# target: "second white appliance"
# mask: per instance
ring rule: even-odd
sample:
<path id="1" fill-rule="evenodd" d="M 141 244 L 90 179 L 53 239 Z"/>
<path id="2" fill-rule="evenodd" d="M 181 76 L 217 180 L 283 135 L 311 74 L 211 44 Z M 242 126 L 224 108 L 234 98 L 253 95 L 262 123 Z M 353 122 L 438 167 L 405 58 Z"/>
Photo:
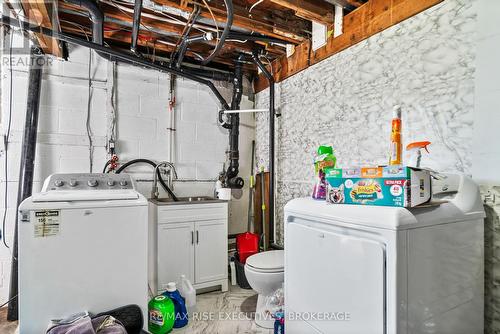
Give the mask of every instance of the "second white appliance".
<path id="1" fill-rule="evenodd" d="M 219 200 L 209 200 L 197 202 L 163 202 L 151 200 L 149 204 L 149 283 L 153 293 L 161 293 L 165 291 L 168 283 L 178 281 L 181 275 L 185 275 L 193 284 L 194 288 L 197 289 L 220 286 L 222 291 L 228 291 L 228 202 Z"/>
<path id="2" fill-rule="evenodd" d="M 123 174 L 53 174 L 45 181 L 42 191 L 23 201 L 19 207 L 19 310 L 20 334 L 36 334 L 45 333 L 51 319 L 61 319 L 83 311 L 99 313 L 130 304 L 136 304 L 141 307 L 145 320 L 147 315 L 148 290 L 147 283 L 147 200 L 135 188 L 130 176 Z"/>
<path id="3" fill-rule="evenodd" d="M 352 205 L 331 205 L 308 198 L 294 199 L 285 206 L 285 295 L 287 320 L 286 329 L 288 334 L 305 333 L 380 334 L 483 334 L 483 235 L 484 211 L 477 186 L 466 176 L 448 174 L 433 182 L 434 200 L 446 200 L 441 205 L 411 209 Z"/>

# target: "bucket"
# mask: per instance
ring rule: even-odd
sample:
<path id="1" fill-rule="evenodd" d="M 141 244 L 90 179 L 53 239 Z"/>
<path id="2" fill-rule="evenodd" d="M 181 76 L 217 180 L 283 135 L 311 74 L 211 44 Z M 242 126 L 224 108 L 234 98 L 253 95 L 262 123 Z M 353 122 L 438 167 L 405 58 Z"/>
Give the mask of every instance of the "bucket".
<path id="1" fill-rule="evenodd" d="M 237 235 L 236 240 L 236 244 L 237 252 L 239 256 L 239 261 L 244 264 L 246 263 L 246 259 L 250 256 L 256 254 L 259 250 L 259 246 L 260 236 L 253 233 L 248 232 Z"/>

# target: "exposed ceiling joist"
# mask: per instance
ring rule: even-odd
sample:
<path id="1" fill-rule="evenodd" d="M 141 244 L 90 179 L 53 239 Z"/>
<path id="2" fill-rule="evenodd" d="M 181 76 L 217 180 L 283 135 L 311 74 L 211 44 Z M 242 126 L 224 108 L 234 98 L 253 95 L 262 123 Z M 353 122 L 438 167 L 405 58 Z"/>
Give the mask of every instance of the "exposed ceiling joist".
<path id="1" fill-rule="evenodd" d="M 233 25 L 251 31 L 257 32 L 268 36 L 282 39 L 294 44 L 297 44 L 305 40 L 305 37 L 301 35 L 293 27 L 287 26 L 281 26 L 274 22 L 263 19 L 263 17 L 270 16 L 267 14 L 261 13 L 257 10 L 253 11 L 251 17 L 246 9 L 236 5 L 234 7 L 234 14 Z M 226 20 L 226 9 L 219 3 L 211 2 L 210 5 L 216 21 L 223 24 Z M 156 0 L 157 3 L 167 6 L 183 10 L 190 11 L 191 7 L 182 4 L 174 0 Z M 211 13 L 207 10 L 204 9 L 201 14 L 202 17 L 212 19 Z M 193 1 L 186 1 L 185 3 L 193 4 Z"/>
<path id="2" fill-rule="evenodd" d="M 55 3 L 42 0 L 32 0 L 30 1 L 23 1 L 21 2 L 25 15 L 31 23 L 39 25 L 58 31 L 60 28 L 57 13 L 57 7 L 55 7 Z M 63 51 L 61 45 L 56 39 L 45 36 L 41 34 L 35 34 L 40 48 L 47 54 L 51 54 L 59 57 L 63 57 Z"/>
<path id="3" fill-rule="evenodd" d="M 338 5 L 349 10 L 352 10 L 357 8 L 361 6 L 368 1 L 364 0 L 323 0 L 329 3 L 334 5 Z"/>
<path id="4" fill-rule="evenodd" d="M 355 11 L 351 12 L 344 17 L 344 23 L 343 34 L 335 38 L 331 35 L 328 39 L 326 45 L 314 51 L 310 50 L 310 46 L 309 42 L 305 42 L 296 47 L 294 53 L 290 57 L 282 56 L 273 61 L 270 69 L 272 70 L 275 82 L 279 82 L 353 45 L 427 9 L 443 1 L 444 0 L 370 0 Z M 264 75 L 260 74 L 254 82 L 255 92 L 260 92 L 268 87 L 268 82 Z"/>
<path id="5" fill-rule="evenodd" d="M 296 15 L 307 20 L 315 21 L 326 24 L 333 24 L 333 6 L 332 6 L 325 2 L 314 0 L 270 0 L 271 2 L 294 11 Z"/>

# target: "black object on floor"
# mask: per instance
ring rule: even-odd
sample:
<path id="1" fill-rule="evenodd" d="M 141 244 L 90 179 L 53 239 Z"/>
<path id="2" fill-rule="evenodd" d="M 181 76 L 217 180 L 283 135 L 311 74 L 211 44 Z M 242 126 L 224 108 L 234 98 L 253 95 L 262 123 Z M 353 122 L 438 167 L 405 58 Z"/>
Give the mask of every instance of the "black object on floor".
<path id="1" fill-rule="evenodd" d="M 121 307 L 108 311 L 97 314 L 93 318 L 104 315 L 109 315 L 120 321 L 126 329 L 128 334 L 137 334 L 144 333 L 142 329 L 144 322 L 142 311 L 138 305 L 133 304 Z"/>
<path id="2" fill-rule="evenodd" d="M 245 273 L 244 268 L 245 265 L 239 261 L 239 256 L 237 252 L 234 259 L 236 270 L 236 279 L 239 286 L 244 289 L 252 289 L 247 280 L 246 277 Z"/>

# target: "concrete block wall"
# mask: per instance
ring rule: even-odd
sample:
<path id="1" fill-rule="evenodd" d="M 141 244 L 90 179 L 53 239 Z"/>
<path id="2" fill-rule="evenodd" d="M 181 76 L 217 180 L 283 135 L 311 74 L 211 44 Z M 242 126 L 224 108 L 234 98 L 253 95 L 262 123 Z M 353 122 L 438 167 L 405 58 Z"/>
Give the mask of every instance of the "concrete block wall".
<path id="1" fill-rule="evenodd" d="M 69 62 L 50 58 L 49 63 L 44 69 L 41 97 L 39 127 L 35 166 L 34 192 L 39 191 L 45 178 L 53 172 L 90 172 L 88 140 L 86 126 L 88 95 L 89 49 L 70 45 Z M 177 77 L 176 84 L 176 127 L 173 157 L 179 177 L 184 182 L 175 182 L 174 192 L 179 196 L 196 195 L 213 195 L 215 179 L 225 163 L 228 144 L 228 132 L 217 125 L 217 114 L 219 107 L 215 98 L 203 85 Z M 170 152 L 169 130 L 172 126 L 169 113 L 169 75 L 154 71 L 122 64 L 117 64 L 116 77 L 117 152 L 122 163 L 137 158 L 146 158 L 157 161 L 169 160 Z M 8 246 L 12 245 L 22 136 L 26 107 L 28 67 L 14 65 L 12 73 L 12 125 L 8 148 L 8 196 L 6 238 Z M 93 159 L 93 172 L 101 172 L 107 159 L 106 150 L 110 109 L 107 105 L 111 92 L 108 78 L 112 78 L 112 65 L 92 52 L 91 74 L 90 124 L 94 146 Z M 254 137 L 254 117 L 246 114 L 242 120 L 241 135 L 241 174 L 248 182 L 251 141 Z M 237 193 L 231 207 L 230 233 L 245 231 L 248 189 L 241 193 Z M 1 95 L 0 134 L 5 135 L 9 120 L 10 72 L 9 66 L 1 65 Z M 0 303 L 6 300 L 8 293 L 11 256 L 10 250 L 0 244 Z M 126 170 L 135 176 L 139 190 L 149 198 L 151 186 L 152 168 L 148 165 L 130 168 Z M 4 149 L 0 146 L 0 220 L 4 209 Z M 4 39 L 2 59 L 8 56 L 9 34 Z M 221 93 L 229 99 L 231 92 L 231 85 L 226 87 L 220 86 Z M 253 103 L 244 95 L 242 107 L 253 107 Z M 23 42 L 20 36 L 14 35 L 14 47 Z"/>

